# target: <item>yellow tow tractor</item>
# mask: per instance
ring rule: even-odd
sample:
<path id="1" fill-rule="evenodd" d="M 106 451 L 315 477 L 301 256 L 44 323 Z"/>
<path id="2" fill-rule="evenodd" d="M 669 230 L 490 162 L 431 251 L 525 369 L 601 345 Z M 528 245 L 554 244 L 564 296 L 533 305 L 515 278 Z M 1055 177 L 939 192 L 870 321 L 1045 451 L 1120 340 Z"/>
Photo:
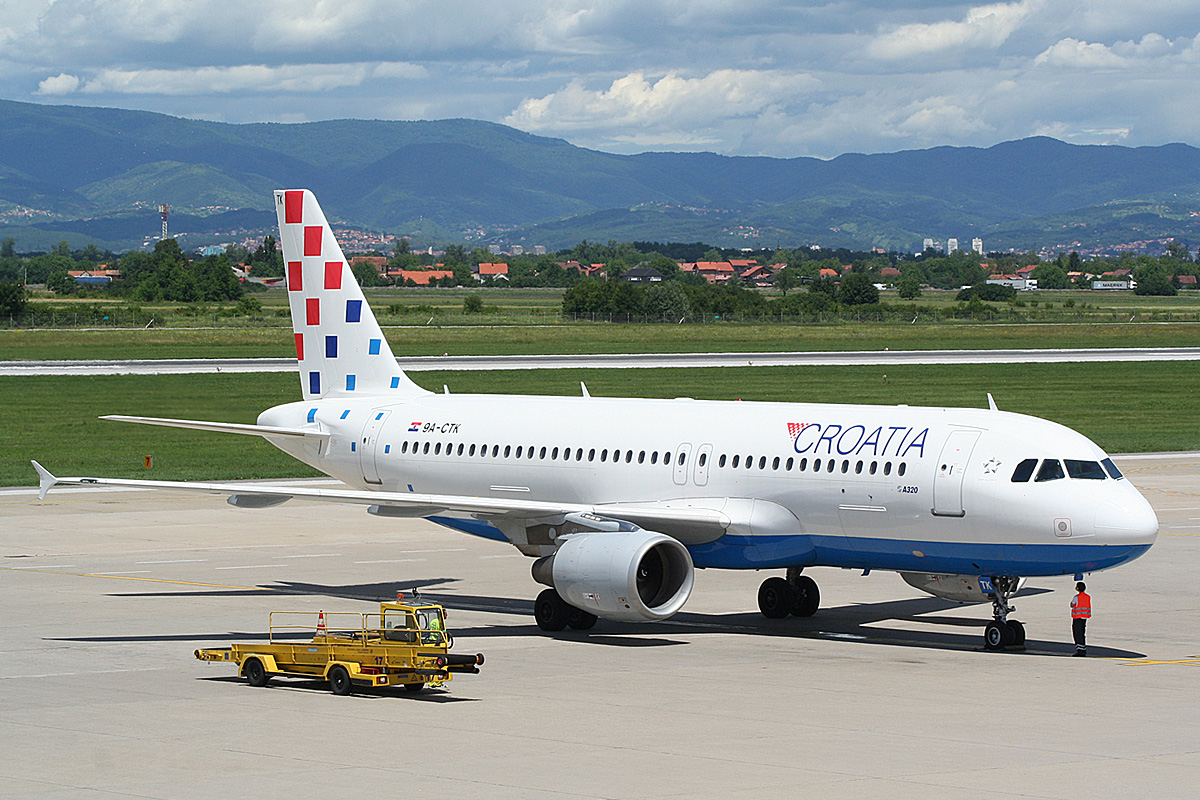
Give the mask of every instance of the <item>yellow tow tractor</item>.
<path id="1" fill-rule="evenodd" d="M 402 685 L 410 692 L 419 692 L 427 685 L 440 686 L 455 673 L 477 673 L 484 662 L 483 654 L 461 655 L 448 653 L 452 640 L 445 626 L 445 611 L 442 605 L 404 602 L 401 594 L 395 602 L 381 602 L 379 613 L 272 611 L 269 617 L 269 639 L 267 643 L 234 643 L 228 648 L 195 650 L 197 660 L 237 663 L 239 672 L 251 686 L 264 687 L 273 676 L 327 679 L 334 694 L 347 695 L 356 687 L 387 687 Z M 311 642 L 291 643 L 280 640 L 316 629 Z"/>

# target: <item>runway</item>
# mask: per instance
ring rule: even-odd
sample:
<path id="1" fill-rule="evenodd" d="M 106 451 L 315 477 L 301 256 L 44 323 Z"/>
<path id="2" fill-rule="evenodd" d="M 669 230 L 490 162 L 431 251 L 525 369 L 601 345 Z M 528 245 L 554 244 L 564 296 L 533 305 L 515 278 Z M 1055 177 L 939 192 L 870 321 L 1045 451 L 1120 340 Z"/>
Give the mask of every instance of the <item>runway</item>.
<path id="1" fill-rule="evenodd" d="M 1163 533 L 1147 555 L 1127 566 L 1087 577 L 1095 614 L 1089 627 L 1090 659 L 1070 659 L 1069 578 L 1033 579 L 1015 604 L 1030 636 L 1025 653 L 984 653 L 980 636 L 991 611 L 923 596 L 893 574 L 811 569 L 823 592 L 822 610 L 810 619 L 765 620 L 756 611 L 755 592 L 768 573 L 701 571 L 685 611 L 660 626 L 600 623 L 590 632 L 545 636 L 532 624 L 530 562 L 505 545 L 446 531 L 422 520 L 379 519 L 351 507 L 294 503 L 261 510 L 234 509 L 218 497 L 80 488 L 56 489 L 41 503 L 32 488 L 0 491 L 0 607 L 5 615 L 0 664 L 0 770 L 6 798 L 208 798 L 220 795 L 419 795 L 546 800 L 568 798 L 884 797 L 935 800 L 985 792 L 991 798 L 1178 797 L 1200 783 L 1195 687 L 1200 671 L 1200 611 L 1192 566 L 1200 560 L 1200 455 L 1140 454 L 1117 462 L 1158 511 Z M 266 689 L 249 688 L 227 665 L 198 663 L 191 651 L 262 636 L 271 609 L 372 611 L 377 601 L 414 586 L 447 604 L 457 651 L 487 655 L 482 675 L 459 675 L 445 689 L 416 696 L 379 692 L 336 698 L 321 684 L 276 682 Z"/>
<path id="2" fill-rule="evenodd" d="M 849 351 L 723 353 L 605 354 L 595 355 L 438 356 L 396 358 L 402 368 L 409 371 L 450 370 L 494 370 L 725 367 L 772 366 L 1023 363 L 1185 361 L 1200 361 L 1200 347 L 1168 347 L 1162 348 L 1005 349 L 991 350 Z M 297 370 L 295 358 L 244 358 L 240 359 L 190 359 L 62 361 L 0 361 L 0 376 L 37 375 L 87 375 L 285 372 Z"/>

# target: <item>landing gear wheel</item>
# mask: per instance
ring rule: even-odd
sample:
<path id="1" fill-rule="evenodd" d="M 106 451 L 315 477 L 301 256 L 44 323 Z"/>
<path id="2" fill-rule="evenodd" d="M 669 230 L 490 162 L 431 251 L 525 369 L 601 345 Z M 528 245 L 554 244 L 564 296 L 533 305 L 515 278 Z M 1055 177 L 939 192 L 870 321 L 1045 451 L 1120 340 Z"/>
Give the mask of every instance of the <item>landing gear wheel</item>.
<path id="1" fill-rule="evenodd" d="M 800 575 L 794 581 L 790 582 L 794 599 L 791 611 L 793 615 L 800 617 L 811 617 L 818 610 L 820 602 L 820 593 L 817 583 L 811 577 Z"/>
<path id="2" fill-rule="evenodd" d="M 597 616 L 583 610 L 571 606 L 567 618 L 567 625 L 574 630 L 589 630 L 597 623 Z"/>
<path id="3" fill-rule="evenodd" d="M 1026 637 L 1024 627 L 1022 623 L 1018 621 L 1009 619 L 1006 623 L 1013 635 L 1012 646 L 1024 646 Z"/>
<path id="4" fill-rule="evenodd" d="M 1016 637 L 1014 630 L 1005 621 L 993 620 L 985 626 L 985 648 L 991 650 L 997 650 L 1013 645 Z"/>
<path id="5" fill-rule="evenodd" d="M 263 687 L 267 685 L 269 678 L 261 661 L 257 658 L 251 658 L 245 662 L 243 671 L 249 685 L 253 687 Z"/>
<path id="6" fill-rule="evenodd" d="M 351 694 L 352 684 L 348 671 L 343 666 L 334 666 L 329 674 L 329 682 L 332 693 L 339 696 L 345 696 Z"/>
<path id="7" fill-rule="evenodd" d="M 422 692 L 425 688 L 426 684 L 422 682 L 417 683 L 409 683 L 403 684 L 405 690 L 410 693 L 414 694 Z"/>
<path id="8" fill-rule="evenodd" d="M 769 619 L 777 619 L 785 617 L 791 612 L 795 604 L 795 593 L 791 584 L 784 578 L 773 577 L 767 579 L 761 584 L 758 594 L 758 602 L 761 613 Z"/>
<path id="9" fill-rule="evenodd" d="M 540 593 L 535 602 L 535 619 L 540 629 L 550 632 L 562 631 L 568 623 L 571 607 L 558 594 L 552 587 Z"/>

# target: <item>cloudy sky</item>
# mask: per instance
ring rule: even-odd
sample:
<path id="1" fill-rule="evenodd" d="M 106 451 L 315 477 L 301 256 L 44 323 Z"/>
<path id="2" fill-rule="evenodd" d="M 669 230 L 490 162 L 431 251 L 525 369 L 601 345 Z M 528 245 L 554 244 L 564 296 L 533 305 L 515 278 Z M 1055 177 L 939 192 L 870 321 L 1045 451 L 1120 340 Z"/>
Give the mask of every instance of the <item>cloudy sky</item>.
<path id="1" fill-rule="evenodd" d="M 1158 144 L 1181 141 L 1200 146 L 1200 17 L 1195 0 L 1023 0 L 981 5 L 934 0 L 833 0 L 824 3 L 762 0 L 0 0 L 0 97 L 12 100 L 139 109 L 223 122 L 302 121 L 349 117 L 404 120 L 461 117 L 491 120 L 595 149 L 626 153 L 653 150 L 706 150 L 728 154 L 832 157 L 844 152 L 878 152 L 943 145 L 983 146 L 1042 133 L 1075 143 Z"/>

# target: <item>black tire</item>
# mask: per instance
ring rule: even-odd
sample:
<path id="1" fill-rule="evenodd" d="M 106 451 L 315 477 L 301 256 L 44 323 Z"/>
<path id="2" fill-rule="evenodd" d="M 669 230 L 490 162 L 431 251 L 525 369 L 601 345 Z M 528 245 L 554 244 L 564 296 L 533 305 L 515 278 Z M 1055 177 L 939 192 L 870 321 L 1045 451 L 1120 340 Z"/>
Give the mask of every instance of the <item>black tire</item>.
<path id="1" fill-rule="evenodd" d="M 543 591 L 539 594 L 535 602 L 535 619 L 539 628 L 548 632 L 555 632 L 562 631 L 567 625 L 571 607 L 562 599 L 554 589 L 550 588 Z"/>
<path id="2" fill-rule="evenodd" d="M 790 613 L 795 604 L 795 593 L 791 585 L 784 578 L 774 577 L 766 580 L 761 584 L 758 594 L 758 602 L 761 613 L 769 619 L 777 619 L 785 617 Z"/>
<path id="3" fill-rule="evenodd" d="M 246 661 L 243 667 L 243 672 L 249 685 L 253 687 L 263 687 L 267 685 L 269 678 L 261 661 L 257 658 L 251 658 Z"/>
<path id="4" fill-rule="evenodd" d="M 1015 640 L 1015 635 L 1013 630 L 1009 625 L 993 619 L 985 628 L 985 649 L 992 650 L 998 650 L 1013 645 Z"/>
<path id="5" fill-rule="evenodd" d="M 571 606 L 568 615 L 567 622 L 568 626 L 574 630 L 589 630 L 597 623 L 597 616 L 589 612 Z"/>
<path id="6" fill-rule="evenodd" d="M 329 682 L 332 693 L 339 696 L 345 696 L 350 694 L 352 690 L 352 683 L 348 672 L 345 667 L 339 665 L 333 667 L 329 673 Z"/>
<path id="7" fill-rule="evenodd" d="M 1012 646 L 1025 646 L 1026 636 L 1024 627 L 1021 622 L 1014 620 L 1007 620 L 1007 624 L 1013 636 Z"/>
<path id="8" fill-rule="evenodd" d="M 812 617 L 820 607 L 820 594 L 818 584 L 810 577 L 802 575 L 797 578 L 796 582 L 790 584 L 793 590 L 794 599 L 791 614 L 800 617 Z"/>
<path id="9" fill-rule="evenodd" d="M 403 684 L 405 690 L 410 693 L 414 694 L 422 692 L 426 686 L 426 685 L 423 681 L 418 683 L 409 683 Z"/>

